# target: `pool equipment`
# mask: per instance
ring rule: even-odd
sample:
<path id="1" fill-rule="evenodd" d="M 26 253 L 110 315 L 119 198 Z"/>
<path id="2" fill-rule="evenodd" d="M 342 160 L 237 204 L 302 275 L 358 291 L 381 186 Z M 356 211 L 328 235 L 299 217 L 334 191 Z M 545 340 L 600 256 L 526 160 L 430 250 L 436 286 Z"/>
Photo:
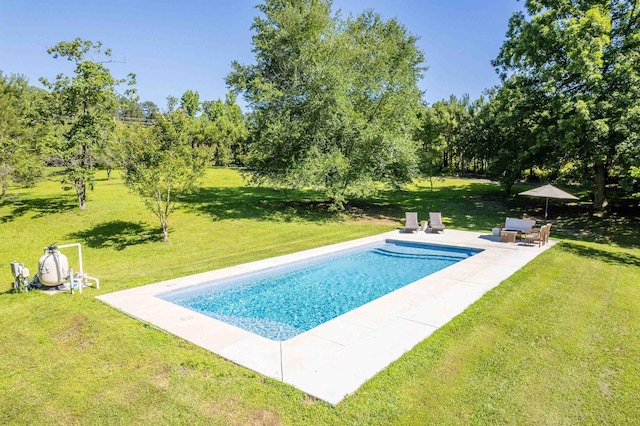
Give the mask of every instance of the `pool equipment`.
<path id="1" fill-rule="evenodd" d="M 58 251 L 58 247 L 54 245 L 49 246 L 44 248 L 44 254 L 38 261 L 38 279 L 39 283 L 47 287 L 54 287 L 65 283 L 70 276 L 70 271 L 67 257 Z"/>
<path id="2" fill-rule="evenodd" d="M 34 288 L 44 288 L 49 289 L 54 288 L 58 290 L 71 290 L 72 295 L 76 289 L 81 292 L 84 286 L 90 286 L 89 281 L 94 281 L 95 288 L 99 288 L 99 280 L 84 273 L 83 269 L 81 244 L 77 243 L 58 246 L 54 244 L 44 247 L 44 253 L 38 261 L 38 271 L 31 282 L 29 282 L 29 270 L 21 263 L 15 262 L 11 262 L 11 271 L 14 278 L 13 289 L 19 291 L 23 290 L 27 291 Z M 78 251 L 79 272 L 74 273 L 73 269 L 69 267 L 69 262 L 67 257 L 58 250 L 71 247 L 77 247 Z"/>
<path id="3" fill-rule="evenodd" d="M 19 263 L 15 261 L 11 263 L 11 272 L 14 278 L 13 289 L 17 291 L 28 291 L 29 281 L 29 269 L 25 267 L 23 263 Z"/>
<path id="4" fill-rule="evenodd" d="M 99 289 L 99 280 L 89 276 L 83 272 L 82 255 L 81 245 L 77 243 L 57 246 L 54 244 L 44 248 L 44 253 L 38 262 L 38 273 L 37 278 L 39 283 L 46 287 L 63 287 L 58 289 L 70 289 L 72 294 L 76 288 L 81 292 L 83 287 L 88 285 L 89 280 L 95 282 L 95 287 Z M 59 252 L 59 249 L 77 247 L 78 251 L 79 272 L 75 273 L 70 269 L 67 257 L 63 254 Z"/>

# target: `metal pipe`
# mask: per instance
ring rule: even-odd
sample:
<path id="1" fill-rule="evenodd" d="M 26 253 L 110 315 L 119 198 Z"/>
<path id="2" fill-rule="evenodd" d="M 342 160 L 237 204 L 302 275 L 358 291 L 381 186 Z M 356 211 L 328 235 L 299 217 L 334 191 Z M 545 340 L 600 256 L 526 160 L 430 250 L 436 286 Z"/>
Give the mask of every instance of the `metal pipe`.
<path id="1" fill-rule="evenodd" d="M 59 252 L 54 252 L 50 254 L 54 259 L 54 261 L 56 265 L 57 278 L 58 284 L 59 284 L 66 280 L 66 277 L 63 277 L 62 264 L 61 266 Z"/>
<path id="2" fill-rule="evenodd" d="M 79 270 L 79 274 L 82 275 L 83 273 L 82 255 L 81 244 L 79 243 L 71 243 L 73 244 L 69 244 L 57 246 L 58 249 L 63 248 L 65 248 L 77 246 L 78 248 L 78 252 Z"/>
<path id="3" fill-rule="evenodd" d="M 92 280 L 95 281 L 96 285 L 95 289 L 99 289 L 99 280 L 96 278 L 91 277 L 87 276 L 83 277 L 88 280 Z"/>

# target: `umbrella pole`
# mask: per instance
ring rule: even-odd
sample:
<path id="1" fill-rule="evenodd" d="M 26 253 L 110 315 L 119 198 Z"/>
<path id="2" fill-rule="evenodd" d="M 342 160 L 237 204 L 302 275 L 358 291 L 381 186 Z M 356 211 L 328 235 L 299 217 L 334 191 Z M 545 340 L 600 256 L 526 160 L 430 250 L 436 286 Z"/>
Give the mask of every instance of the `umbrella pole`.
<path id="1" fill-rule="evenodd" d="M 545 223 L 547 220 L 548 204 L 548 198 L 549 200 L 548 196 L 546 199 L 545 214 Z"/>

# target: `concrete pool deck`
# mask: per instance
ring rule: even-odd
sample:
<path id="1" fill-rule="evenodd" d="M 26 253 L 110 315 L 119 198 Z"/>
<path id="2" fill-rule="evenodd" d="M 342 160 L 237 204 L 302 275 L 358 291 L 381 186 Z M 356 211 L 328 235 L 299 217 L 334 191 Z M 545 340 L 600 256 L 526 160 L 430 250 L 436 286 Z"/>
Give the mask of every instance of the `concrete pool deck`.
<path id="1" fill-rule="evenodd" d="M 313 396 L 335 405 L 375 375 L 464 310 L 483 295 L 555 243 L 551 241 L 543 246 L 499 242 L 499 238 L 476 232 L 447 230 L 441 234 L 391 232 L 287 255 L 101 295 L 99 299 L 129 315 L 146 322 L 213 352 L 240 365 L 289 384 Z M 351 311 L 286 341 L 280 342 L 268 339 L 158 298 L 161 294 L 215 280 L 264 269 L 356 247 L 387 239 L 483 249 L 479 253 Z"/>

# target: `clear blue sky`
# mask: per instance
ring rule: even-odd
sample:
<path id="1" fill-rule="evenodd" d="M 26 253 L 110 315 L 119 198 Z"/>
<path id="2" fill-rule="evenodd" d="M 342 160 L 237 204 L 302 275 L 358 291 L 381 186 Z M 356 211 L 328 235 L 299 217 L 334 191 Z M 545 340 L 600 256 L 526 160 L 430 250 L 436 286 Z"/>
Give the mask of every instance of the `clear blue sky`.
<path id="1" fill-rule="evenodd" d="M 60 72 L 71 73 L 72 68 L 65 60 L 51 58 L 45 51 L 59 41 L 81 38 L 100 42 L 113 49 L 113 59 L 125 63 L 113 63 L 110 68 L 115 77 L 122 77 L 131 71 L 137 75 L 137 88 L 141 101 L 150 100 L 164 108 L 168 94 L 179 97 L 188 89 L 200 92 L 200 100 L 222 99 L 227 91 L 224 80 L 233 59 L 245 64 L 253 62 L 250 27 L 257 11 L 254 7 L 258 0 L 163 1 L 129 0 L 91 1 L 73 0 L 0 0 L 0 68 L 5 74 L 18 73 L 26 75 L 32 84 L 37 85 L 40 76 L 52 79 Z M 341 9 L 343 16 L 369 9 L 377 11 L 385 18 L 396 18 L 420 39 L 418 45 L 423 51 L 429 68 L 420 84 L 427 102 L 432 103 L 453 94 L 457 96 L 467 93 L 474 99 L 499 81 L 489 61 L 495 58 L 505 37 L 509 16 L 523 8 L 523 3 L 515 0 L 334 0 L 334 11 Z"/>

